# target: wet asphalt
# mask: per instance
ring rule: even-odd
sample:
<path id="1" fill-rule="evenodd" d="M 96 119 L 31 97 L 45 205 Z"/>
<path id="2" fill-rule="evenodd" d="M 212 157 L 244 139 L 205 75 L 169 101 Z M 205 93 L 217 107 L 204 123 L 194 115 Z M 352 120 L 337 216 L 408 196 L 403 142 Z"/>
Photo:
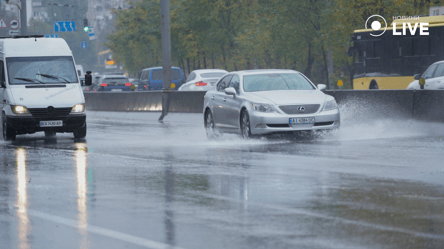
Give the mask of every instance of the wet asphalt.
<path id="1" fill-rule="evenodd" d="M 407 121 L 380 121 L 356 123 L 344 114 L 342 130 L 329 134 L 319 134 L 312 138 L 271 137 L 245 141 L 234 135 L 225 135 L 218 141 L 207 141 L 201 115 L 195 114 L 171 115 L 166 117 L 164 123 L 158 123 L 153 116 L 139 120 L 92 117 L 88 119 L 88 134 L 86 140 L 74 140 L 71 134 L 59 134 L 53 139 L 46 139 L 42 133 L 18 137 L 16 142 L 0 142 L 0 248 L 269 248 L 444 248 L 444 125 Z"/>

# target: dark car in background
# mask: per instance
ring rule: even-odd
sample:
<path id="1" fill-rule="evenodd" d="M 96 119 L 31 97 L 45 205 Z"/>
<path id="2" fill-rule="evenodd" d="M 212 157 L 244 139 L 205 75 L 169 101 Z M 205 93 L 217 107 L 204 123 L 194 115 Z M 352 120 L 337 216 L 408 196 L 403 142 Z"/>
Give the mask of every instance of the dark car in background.
<path id="1" fill-rule="evenodd" d="M 162 90 L 163 86 L 163 82 L 162 67 L 154 67 L 148 68 L 142 70 L 141 76 L 138 85 L 138 91 L 155 90 Z M 172 67 L 172 81 L 175 85 L 174 89 L 178 89 L 185 81 L 183 73 L 181 69 L 177 67 Z"/>
<path id="2" fill-rule="evenodd" d="M 132 84 L 126 76 L 122 75 L 102 75 L 95 83 L 93 89 L 94 92 L 99 91 L 110 91 L 114 92 L 127 91 L 132 91 Z"/>

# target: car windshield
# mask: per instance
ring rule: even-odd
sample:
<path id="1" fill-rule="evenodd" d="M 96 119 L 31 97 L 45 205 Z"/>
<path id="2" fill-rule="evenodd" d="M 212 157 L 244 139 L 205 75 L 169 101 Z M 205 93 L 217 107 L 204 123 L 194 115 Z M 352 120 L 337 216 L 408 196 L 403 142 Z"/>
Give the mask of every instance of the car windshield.
<path id="1" fill-rule="evenodd" d="M 226 74 L 227 73 L 204 73 L 200 75 L 202 78 L 219 78 Z"/>
<path id="2" fill-rule="evenodd" d="M 77 73 L 71 56 L 54 56 L 50 57 L 11 57 L 6 59 L 9 79 L 9 84 L 19 84 L 64 83 L 78 83 Z"/>
<path id="3" fill-rule="evenodd" d="M 312 84 L 308 82 L 308 81 L 305 77 L 298 73 L 293 73 L 283 74 L 276 73 L 272 74 L 264 74 L 252 75 L 244 76 L 244 82 L 243 87 L 246 92 L 264 91 L 285 90 L 311 90 L 315 89 Z"/>

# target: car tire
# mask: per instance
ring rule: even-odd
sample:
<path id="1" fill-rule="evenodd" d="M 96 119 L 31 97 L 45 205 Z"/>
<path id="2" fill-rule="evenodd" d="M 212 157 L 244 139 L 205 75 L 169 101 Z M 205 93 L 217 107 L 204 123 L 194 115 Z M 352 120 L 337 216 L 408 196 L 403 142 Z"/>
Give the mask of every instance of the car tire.
<path id="1" fill-rule="evenodd" d="M 45 137 L 55 137 L 56 136 L 56 132 L 54 131 L 44 131 L 45 135 Z"/>
<path id="2" fill-rule="evenodd" d="M 2 119 L 2 123 L 3 137 L 4 141 L 14 141 L 16 138 L 16 133 L 12 128 L 8 126 L 6 117 L 3 117 Z"/>
<path id="3" fill-rule="evenodd" d="M 240 122 L 241 130 L 241 137 L 244 139 L 249 139 L 253 138 L 253 135 L 251 133 L 251 125 L 249 116 L 247 111 L 245 110 L 244 109 L 241 113 L 241 118 Z"/>
<path id="4" fill-rule="evenodd" d="M 85 122 L 85 125 L 82 127 L 78 129 L 73 132 L 74 138 L 79 139 L 85 138 L 87 133 L 87 126 Z"/>
<path id="5" fill-rule="evenodd" d="M 207 138 L 210 140 L 214 140 L 219 138 L 221 134 L 217 131 L 215 130 L 215 126 L 213 116 L 211 111 L 209 110 L 207 110 L 205 114 L 205 126 Z"/>

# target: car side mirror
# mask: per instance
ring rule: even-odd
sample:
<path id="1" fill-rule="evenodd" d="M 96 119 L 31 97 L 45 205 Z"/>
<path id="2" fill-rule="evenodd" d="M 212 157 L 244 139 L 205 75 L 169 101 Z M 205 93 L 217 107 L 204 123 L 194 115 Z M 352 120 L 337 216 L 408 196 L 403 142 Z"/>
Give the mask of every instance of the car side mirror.
<path id="1" fill-rule="evenodd" d="M 419 80 L 421 78 L 421 74 L 415 74 L 414 77 L 415 80 Z"/>
<path id="2" fill-rule="evenodd" d="M 318 84 L 317 86 L 320 91 L 325 91 L 326 89 L 326 85 L 324 84 Z"/>
<path id="3" fill-rule="evenodd" d="M 91 86 L 92 84 L 92 78 L 91 71 L 87 71 L 85 75 L 85 86 Z"/>
<path id="4" fill-rule="evenodd" d="M 236 94 L 236 90 L 232 87 L 227 87 L 229 88 L 225 88 L 225 94 L 235 96 Z"/>

